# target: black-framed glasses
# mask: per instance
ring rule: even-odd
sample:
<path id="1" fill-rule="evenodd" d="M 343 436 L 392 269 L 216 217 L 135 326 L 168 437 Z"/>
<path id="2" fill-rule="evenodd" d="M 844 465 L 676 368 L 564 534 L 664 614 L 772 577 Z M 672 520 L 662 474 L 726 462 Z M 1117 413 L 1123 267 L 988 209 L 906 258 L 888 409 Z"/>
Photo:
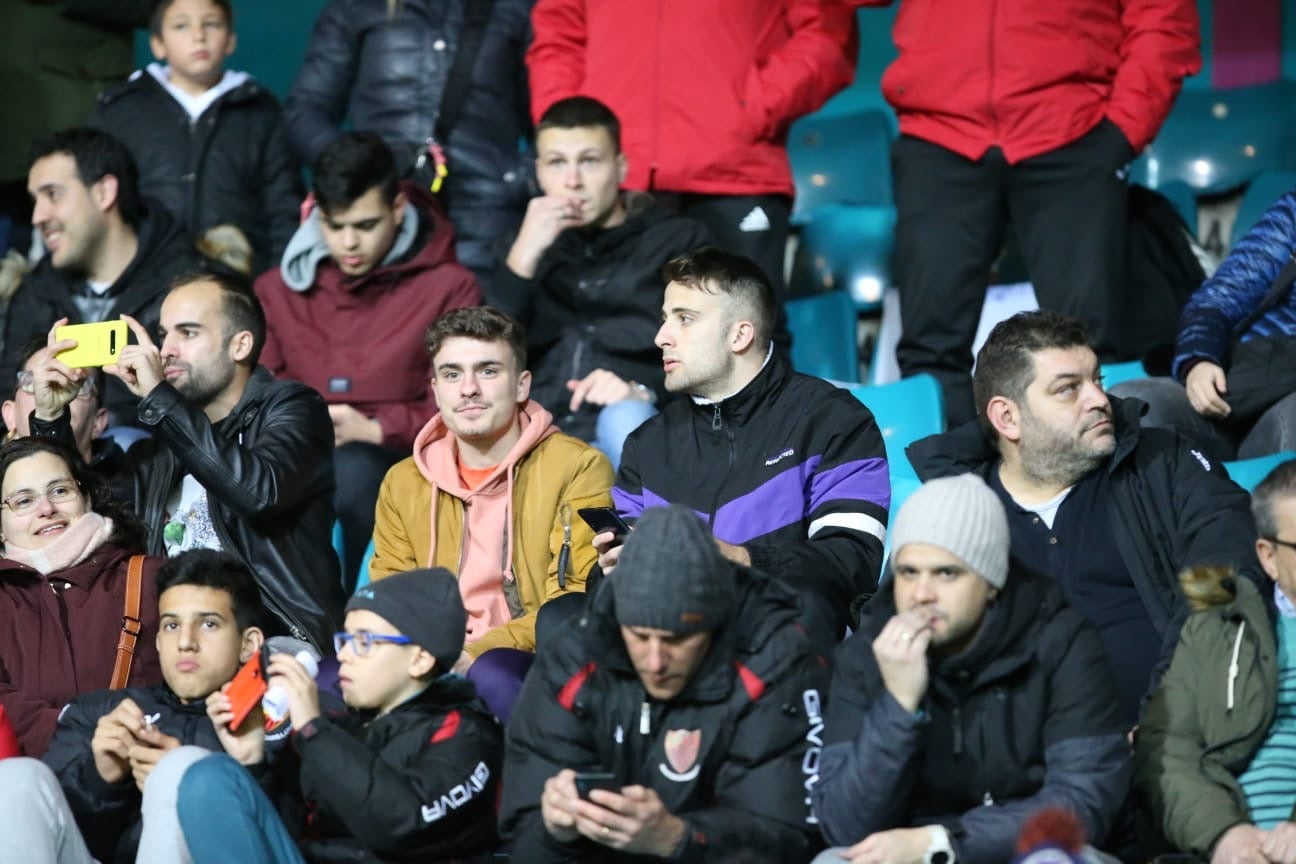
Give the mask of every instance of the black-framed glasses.
<path id="1" fill-rule="evenodd" d="M 1264 537 L 1264 539 L 1278 546 L 1286 547 L 1296 551 L 1296 541 L 1287 541 L 1274 537 Z"/>
<path id="2" fill-rule="evenodd" d="M 354 633 L 344 632 L 335 633 L 333 639 L 336 653 L 340 654 L 342 650 L 348 643 L 352 644 L 354 653 L 358 656 L 367 656 L 374 644 L 379 643 L 402 645 L 413 644 L 413 640 L 409 637 L 397 635 L 376 634 L 366 630 L 359 630 Z"/>
<path id="3" fill-rule="evenodd" d="M 28 370 L 19 370 L 16 375 L 18 389 L 28 394 L 34 394 L 35 383 L 33 371 Z M 82 399 L 90 399 L 94 395 L 96 385 L 93 377 L 87 377 L 82 383 L 75 398 Z"/>
<path id="4" fill-rule="evenodd" d="M 20 490 L 15 492 L 3 499 L 3 504 L 9 508 L 15 515 L 25 515 L 34 511 L 42 499 L 48 500 L 54 506 L 80 497 L 80 489 L 74 481 L 57 481 L 50 484 L 43 493 L 32 490 Z"/>

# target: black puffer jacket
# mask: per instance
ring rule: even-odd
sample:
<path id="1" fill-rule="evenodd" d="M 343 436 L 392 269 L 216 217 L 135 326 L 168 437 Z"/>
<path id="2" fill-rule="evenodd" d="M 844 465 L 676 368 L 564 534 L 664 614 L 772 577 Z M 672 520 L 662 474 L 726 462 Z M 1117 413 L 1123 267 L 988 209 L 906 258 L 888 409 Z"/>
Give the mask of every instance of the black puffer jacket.
<path id="1" fill-rule="evenodd" d="M 149 71 L 142 71 L 128 81 L 101 94 L 89 123 L 113 134 L 128 146 L 140 167 L 142 192 L 161 201 L 192 236 L 197 236 L 215 225 L 234 224 L 249 238 L 254 254 L 253 273 L 277 263 L 298 224 L 298 207 L 302 194 L 296 162 L 289 145 L 279 103 L 264 87 L 251 79 L 222 96 L 194 121 Z"/>
<path id="2" fill-rule="evenodd" d="M 442 676 L 424 692 L 382 716 L 356 713 L 322 716 L 308 723 L 292 740 L 300 761 L 300 793 L 294 801 L 281 803 L 281 813 L 289 813 L 295 828 L 308 816 L 305 802 L 309 802 L 309 838 L 300 844 L 310 862 L 433 862 L 490 856 L 497 844 L 495 811 L 503 750 L 503 732 L 470 683 L 456 676 Z"/>
<path id="3" fill-rule="evenodd" d="M 976 640 L 959 656 L 930 663 L 930 683 L 919 712 L 909 713 L 888 693 L 872 649 L 873 642 L 896 611 L 892 581 L 869 603 L 857 632 L 837 651 L 819 778 L 812 798 L 825 837 L 834 845 L 851 845 L 878 831 L 935 823 L 948 828 L 959 864 L 998 864 L 1010 860 L 1023 821 L 1042 806 L 1061 806 L 1077 814 L 1095 844 L 1104 842 L 1126 798 L 1132 768 L 1116 693 L 1097 634 L 1076 612 L 1066 609 L 1054 584 L 1027 571 L 1013 570 L 997 599 L 989 606 Z"/>
<path id="4" fill-rule="evenodd" d="M 306 57 L 285 106 L 292 142 L 301 158 L 311 163 L 347 119 L 352 128 L 376 132 L 394 149 L 400 166 L 409 166 L 434 127 L 464 21 L 465 0 L 404 0 L 389 19 L 386 0 L 330 0 L 316 21 Z M 459 261 L 481 276 L 489 276 L 502 253 L 498 240 L 517 231 L 529 194 L 531 157 L 520 154 L 520 143 L 530 132 L 529 101 L 524 54 L 530 41 L 531 0 L 495 0 L 461 113 L 446 142 L 450 172 L 444 193 L 456 232 Z"/>
<path id="5" fill-rule="evenodd" d="M 513 840 L 513 860 L 530 863 L 660 861 L 617 852 L 581 838 L 571 844 L 556 842 L 544 827 L 539 802 L 546 780 L 564 769 L 613 772 L 620 786 L 640 785 L 653 789 L 670 812 L 685 821 L 688 835 L 674 862 L 711 861 L 742 848 L 761 849 L 780 862 L 805 862 L 821 844 L 809 810 L 809 790 L 823 738 L 822 702 L 827 680 L 826 661 L 812 649 L 797 621 L 796 599 L 784 586 L 746 568 L 737 568 L 739 602 L 729 624 L 715 632 L 708 654 L 681 693 L 665 703 L 648 697 L 629 657 L 617 623 L 614 595 L 606 581 L 590 602 L 590 610 L 541 653 L 526 680 L 509 726 L 499 825 Z"/>
<path id="6" fill-rule="evenodd" d="M 600 406 L 588 405 L 574 414 L 568 410 L 570 395 L 565 383 L 601 368 L 651 388 L 663 401 L 666 397 L 661 351 L 653 341 L 660 326 L 664 287 L 662 268 L 671 258 L 709 243 L 707 230 L 695 220 L 668 215 L 645 195 L 631 195 L 626 202 L 632 214 L 619 226 L 605 230 L 564 230 L 543 255 L 532 280 L 517 276 L 501 261 L 486 300 L 525 324 L 528 340 L 528 367 L 534 375 L 531 396 L 551 412 L 563 432 L 592 441 Z"/>
<path id="7" fill-rule="evenodd" d="M 152 334 L 157 330 L 161 303 L 174 277 L 194 268 L 198 259 L 191 242 L 179 224 L 161 204 L 146 199 L 146 211 L 136 231 L 138 242 L 137 254 L 107 293 L 114 300 L 104 320 L 113 320 L 123 313 L 133 316 Z M 56 269 L 47 255 L 25 278 L 7 307 L 4 323 L 3 357 L 0 361 L 0 381 L 13 383 L 18 367 L 18 356 L 26 344 L 36 338 L 44 338 L 52 323 L 65 316 L 71 324 L 85 323 L 74 299 L 87 289 L 83 275 Z M 111 412 L 113 424 L 134 424 L 136 398 L 117 379 L 108 377 L 104 405 Z"/>

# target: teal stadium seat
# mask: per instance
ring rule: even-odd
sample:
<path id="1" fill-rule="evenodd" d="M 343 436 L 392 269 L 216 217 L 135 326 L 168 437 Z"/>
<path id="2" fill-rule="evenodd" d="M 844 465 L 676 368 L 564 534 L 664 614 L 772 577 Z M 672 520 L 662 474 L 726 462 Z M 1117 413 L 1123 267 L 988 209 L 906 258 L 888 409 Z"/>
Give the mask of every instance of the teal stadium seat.
<path id="1" fill-rule="evenodd" d="M 828 290 L 845 290 L 860 311 L 871 312 L 881 308 L 883 294 L 891 279 L 896 212 L 893 206 L 862 206 L 839 204 L 826 204 L 817 208 L 800 232 L 800 240 L 793 259 L 790 283 L 791 296 L 798 297 Z"/>
<path id="2" fill-rule="evenodd" d="M 1296 458 L 1296 452 L 1289 451 L 1262 457 L 1227 462 L 1223 463 L 1230 477 L 1239 485 L 1250 492 L 1275 468 L 1280 464 L 1289 460 Z"/>
<path id="3" fill-rule="evenodd" d="M 936 378 L 927 374 L 920 374 L 891 383 L 880 385 L 855 385 L 850 388 L 852 394 L 869 408 L 878 423 L 886 448 L 892 485 L 891 514 L 895 513 L 905 498 L 921 484 L 905 453 L 906 448 L 917 440 L 942 432 L 945 428 L 942 392 Z"/>
<path id="4" fill-rule="evenodd" d="M 1296 171 L 1296 81 L 1282 80 L 1270 83 L 1227 90 L 1183 89 L 1159 134 L 1133 166 L 1130 178 L 1155 190 L 1172 181 L 1181 181 L 1193 189 L 1198 196 L 1221 194 L 1244 187 L 1262 172 Z"/>
<path id="5" fill-rule="evenodd" d="M 370 580 L 370 565 L 375 553 L 375 548 L 373 540 L 371 538 L 363 556 L 356 582 L 356 590 L 369 584 Z"/>
<path id="6" fill-rule="evenodd" d="M 841 383 L 854 383 L 859 381 L 859 357 L 856 327 L 857 312 L 851 298 L 843 291 L 833 291 L 789 301 L 785 305 L 789 329 L 792 335 L 792 361 L 794 369 L 805 374 Z"/>
<path id="7" fill-rule="evenodd" d="M 1128 381 L 1146 378 L 1148 374 L 1142 362 L 1137 360 L 1124 362 L 1105 364 L 1101 367 L 1104 390 L 1109 391 L 1115 386 Z"/>

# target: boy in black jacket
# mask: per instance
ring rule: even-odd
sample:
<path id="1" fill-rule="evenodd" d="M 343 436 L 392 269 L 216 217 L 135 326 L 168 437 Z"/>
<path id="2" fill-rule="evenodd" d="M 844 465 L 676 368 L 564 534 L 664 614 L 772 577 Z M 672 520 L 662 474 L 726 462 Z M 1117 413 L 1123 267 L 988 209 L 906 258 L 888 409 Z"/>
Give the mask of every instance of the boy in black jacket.
<path id="1" fill-rule="evenodd" d="M 302 196 L 298 168 L 286 136 L 281 107 L 273 95 L 244 72 L 227 70 L 224 63 L 236 46 L 230 0 L 169 0 L 157 3 L 151 19 L 150 47 L 158 62 L 134 73 L 127 82 L 103 92 L 89 122 L 123 140 L 139 163 L 141 192 L 159 200 L 193 237 L 200 236 L 218 224 L 234 225 L 244 234 L 251 246 L 253 273 L 277 263 L 298 224 L 298 206 Z"/>
<path id="2" fill-rule="evenodd" d="M 310 821 L 298 841 L 250 775 L 228 756 L 213 756 L 191 766 L 180 783 L 178 816 L 194 862 L 411 861 L 462 860 L 489 855 L 496 844 L 495 800 L 503 744 L 501 731 L 468 681 L 446 674 L 461 653 L 467 620 L 455 577 L 439 568 L 398 574 L 359 590 L 347 605 L 346 630 L 336 636 L 342 694 L 349 707 L 376 714 L 323 716 L 316 684 L 295 659 L 279 654 L 268 667 L 270 686 L 282 686 L 289 698 L 295 749 L 300 760 L 301 795 L 282 803 L 287 822 L 299 823 L 304 800 Z"/>

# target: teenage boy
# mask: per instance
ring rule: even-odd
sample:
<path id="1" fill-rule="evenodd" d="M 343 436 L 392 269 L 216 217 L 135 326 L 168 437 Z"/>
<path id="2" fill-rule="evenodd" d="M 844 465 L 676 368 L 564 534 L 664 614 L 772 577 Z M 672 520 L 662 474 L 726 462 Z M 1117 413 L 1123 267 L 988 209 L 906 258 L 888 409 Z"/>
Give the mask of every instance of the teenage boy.
<path id="1" fill-rule="evenodd" d="M 197 761 L 186 772 L 179 789 L 178 814 L 194 862 L 265 861 L 453 860 L 491 852 L 496 845 L 495 802 L 503 744 L 502 732 L 467 680 L 448 674 L 462 650 L 467 617 L 454 576 L 443 568 L 408 571 L 361 589 L 348 603 L 345 630 L 336 636 L 341 691 L 348 706 L 362 713 L 327 717 L 321 713 L 317 685 L 299 662 L 285 654 L 275 655 L 268 667 L 270 687 L 281 686 L 288 695 L 302 789 L 280 808 L 301 829 L 309 806 L 309 836 L 298 841 L 255 780 L 231 755 L 217 755 Z M 253 723 L 246 736 L 262 736 L 264 731 Z"/>
<path id="2" fill-rule="evenodd" d="M 446 310 L 480 304 L 481 294 L 474 277 L 454 260 L 454 231 L 426 190 L 413 183 L 401 184 L 395 158 L 381 138 L 369 132 L 347 132 L 326 146 L 312 167 L 313 210 L 292 239 L 281 266 L 262 274 L 255 287 L 266 314 L 267 336 L 262 362 L 275 376 L 301 381 L 325 396 L 333 426 L 337 488 L 335 506 L 342 527 L 347 576 L 356 573 L 373 530 L 375 504 L 385 471 L 409 453 L 416 434 L 437 406 L 429 386 L 430 362 L 423 350 L 423 337 L 429 326 Z"/>
<path id="3" fill-rule="evenodd" d="M 194 237 L 217 225 L 234 225 L 247 237 L 253 252 L 253 265 L 258 271 L 278 260 L 297 226 L 301 193 L 298 169 L 284 131 L 281 108 L 274 96 L 245 72 L 226 70 L 225 63 L 237 46 L 230 0 L 161 0 L 152 13 L 150 47 L 157 61 L 134 73 L 129 80 L 103 93 L 89 123 L 113 134 L 128 146 L 139 165 L 141 192 L 159 200 Z"/>
<path id="4" fill-rule="evenodd" d="M 186 744 L 216 751 L 225 747 L 208 716 L 206 699 L 233 678 L 239 667 L 262 648 L 263 634 L 258 624 L 263 613 L 256 582 L 250 570 L 234 556 L 209 550 L 197 550 L 170 560 L 157 570 L 159 626 L 157 641 L 164 683 L 153 687 L 101 691 L 77 697 L 64 709 L 43 764 L 27 758 L 0 761 L 0 836 L 4 837 L 6 861 L 57 861 L 61 864 L 134 861 L 139 860 L 178 861 L 173 801 L 158 790 L 175 784 L 159 770 L 157 783 L 147 783 L 164 755 Z"/>

